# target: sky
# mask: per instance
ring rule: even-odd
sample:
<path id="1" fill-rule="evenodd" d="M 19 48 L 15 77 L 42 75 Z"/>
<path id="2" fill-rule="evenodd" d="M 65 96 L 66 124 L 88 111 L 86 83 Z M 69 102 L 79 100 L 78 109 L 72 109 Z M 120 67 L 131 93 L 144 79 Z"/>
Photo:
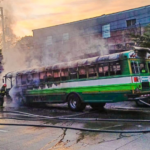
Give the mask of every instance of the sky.
<path id="1" fill-rule="evenodd" d="M 32 35 L 32 30 L 51 26 L 66 23 L 75 21 L 94 17 L 116 12 L 130 9 L 138 7 L 145 6 L 150 4 L 150 0 L 97 0 L 0 0 L 0 6 L 4 7 L 5 11 L 6 9 L 8 14 L 9 11 L 9 15 L 8 19 L 10 16 L 12 20 L 11 22 L 11 26 L 15 35 L 22 37 L 28 35 Z"/>

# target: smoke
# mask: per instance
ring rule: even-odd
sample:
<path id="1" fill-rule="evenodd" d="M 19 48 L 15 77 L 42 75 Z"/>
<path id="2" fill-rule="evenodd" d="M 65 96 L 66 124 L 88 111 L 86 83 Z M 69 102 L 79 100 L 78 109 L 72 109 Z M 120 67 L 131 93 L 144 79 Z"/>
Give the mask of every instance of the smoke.
<path id="1" fill-rule="evenodd" d="M 39 64 L 43 66 L 52 65 L 56 63 L 62 62 L 66 62 L 74 60 L 96 56 L 105 55 L 109 53 L 108 48 L 108 43 L 101 37 L 100 33 L 86 35 L 81 34 L 81 30 L 78 29 L 74 27 L 67 27 L 67 31 L 60 26 L 59 29 L 54 30 L 53 33 L 46 36 L 44 36 L 44 29 L 42 34 L 42 30 L 36 31 L 35 30 L 37 36 L 38 33 L 40 35 L 34 38 L 35 42 L 36 43 L 40 43 L 39 45 L 37 44 L 36 47 L 37 51 L 36 52 L 41 63 Z M 47 28 L 47 30 L 52 30 L 49 28 Z M 71 31 L 68 33 L 66 32 Z M 62 29 L 61 30 L 61 31 L 58 30 Z"/>
<path id="2" fill-rule="evenodd" d="M 58 30 L 54 30 L 55 35 L 62 37 L 58 41 L 53 39 L 50 35 L 48 36 L 38 38 L 38 40 L 31 36 L 19 37 L 16 36 L 13 32 L 13 27 L 16 21 L 16 19 L 14 15 L 13 14 L 13 10 L 12 5 L 9 5 L 5 2 L 9 1 L 7 0 L 3 3 L 4 12 L 5 16 L 5 29 L 6 43 L 5 48 L 2 53 L 3 53 L 3 64 L 4 70 L 1 76 L 2 76 L 9 72 L 14 71 L 23 70 L 36 67 L 52 65 L 56 63 L 66 61 L 64 62 L 75 60 L 82 58 L 92 57 L 92 56 L 109 54 L 108 53 L 107 44 L 104 39 L 97 35 L 83 36 L 80 29 L 79 29 L 75 27 L 70 27 L 66 29 L 72 32 L 68 33 L 62 33 L 65 32 L 61 28 Z M 9 93 L 11 97 L 13 100 L 12 102 L 13 106 L 17 106 L 20 104 L 20 100 L 18 98 L 18 93 L 20 93 L 20 89 L 19 89 L 14 85 L 12 89 L 11 89 Z M 39 41 L 43 41 L 43 44 L 41 48 L 41 45 L 36 45 Z M 36 42 L 33 41 L 35 40 Z"/>

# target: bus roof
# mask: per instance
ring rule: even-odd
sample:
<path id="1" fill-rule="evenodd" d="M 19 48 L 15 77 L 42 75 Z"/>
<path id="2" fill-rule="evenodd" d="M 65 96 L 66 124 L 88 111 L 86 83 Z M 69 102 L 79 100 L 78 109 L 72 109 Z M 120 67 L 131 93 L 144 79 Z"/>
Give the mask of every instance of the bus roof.
<path id="1" fill-rule="evenodd" d="M 10 72 L 5 75 L 6 77 L 10 77 L 18 75 L 26 74 L 30 74 L 40 72 L 44 72 L 46 70 L 55 70 L 62 69 L 73 68 L 82 66 L 87 65 L 91 65 L 101 62 L 116 61 L 121 59 L 122 57 L 123 56 L 127 58 L 130 58 L 130 54 L 134 53 L 134 51 L 138 51 L 149 52 L 150 54 L 150 49 L 148 48 L 144 48 L 134 47 L 134 49 L 132 50 L 119 53 L 112 54 L 101 56 L 91 57 L 93 58 L 81 59 L 77 60 L 68 62 L 59 63 L 49 66 L 45 67 L 33 68 L 25 70 L 14 72 Z"/>

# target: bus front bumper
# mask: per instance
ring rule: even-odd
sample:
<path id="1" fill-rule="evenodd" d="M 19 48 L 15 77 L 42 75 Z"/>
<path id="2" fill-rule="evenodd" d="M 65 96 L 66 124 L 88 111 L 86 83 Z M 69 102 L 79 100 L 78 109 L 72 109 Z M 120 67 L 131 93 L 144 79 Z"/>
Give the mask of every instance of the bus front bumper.
<path id="1" fill-rule="evenodd" d="M 149 100 L 150 98 L 150 91 L 147 92 L 137 93 L 136 94 L 128 95 L 128 100 L 132 101 L 143 100 Z"/>

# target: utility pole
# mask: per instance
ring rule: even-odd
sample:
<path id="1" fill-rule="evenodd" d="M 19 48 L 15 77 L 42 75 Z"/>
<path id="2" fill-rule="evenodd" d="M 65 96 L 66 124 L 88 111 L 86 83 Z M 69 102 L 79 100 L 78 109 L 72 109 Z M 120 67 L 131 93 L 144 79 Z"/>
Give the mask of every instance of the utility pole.
<path id="1" fill-rule="evenodd" d="M 0 14 L 2 26 L 2 30 L 3 34 L 2 33 L 3 42 L 2 45 L 4 50 L 5 48 L 5 35 L 4 22 L 4 18 L 3 11 L 3 7 L 0 7 L 0 10 L 1 14 Z"/>

